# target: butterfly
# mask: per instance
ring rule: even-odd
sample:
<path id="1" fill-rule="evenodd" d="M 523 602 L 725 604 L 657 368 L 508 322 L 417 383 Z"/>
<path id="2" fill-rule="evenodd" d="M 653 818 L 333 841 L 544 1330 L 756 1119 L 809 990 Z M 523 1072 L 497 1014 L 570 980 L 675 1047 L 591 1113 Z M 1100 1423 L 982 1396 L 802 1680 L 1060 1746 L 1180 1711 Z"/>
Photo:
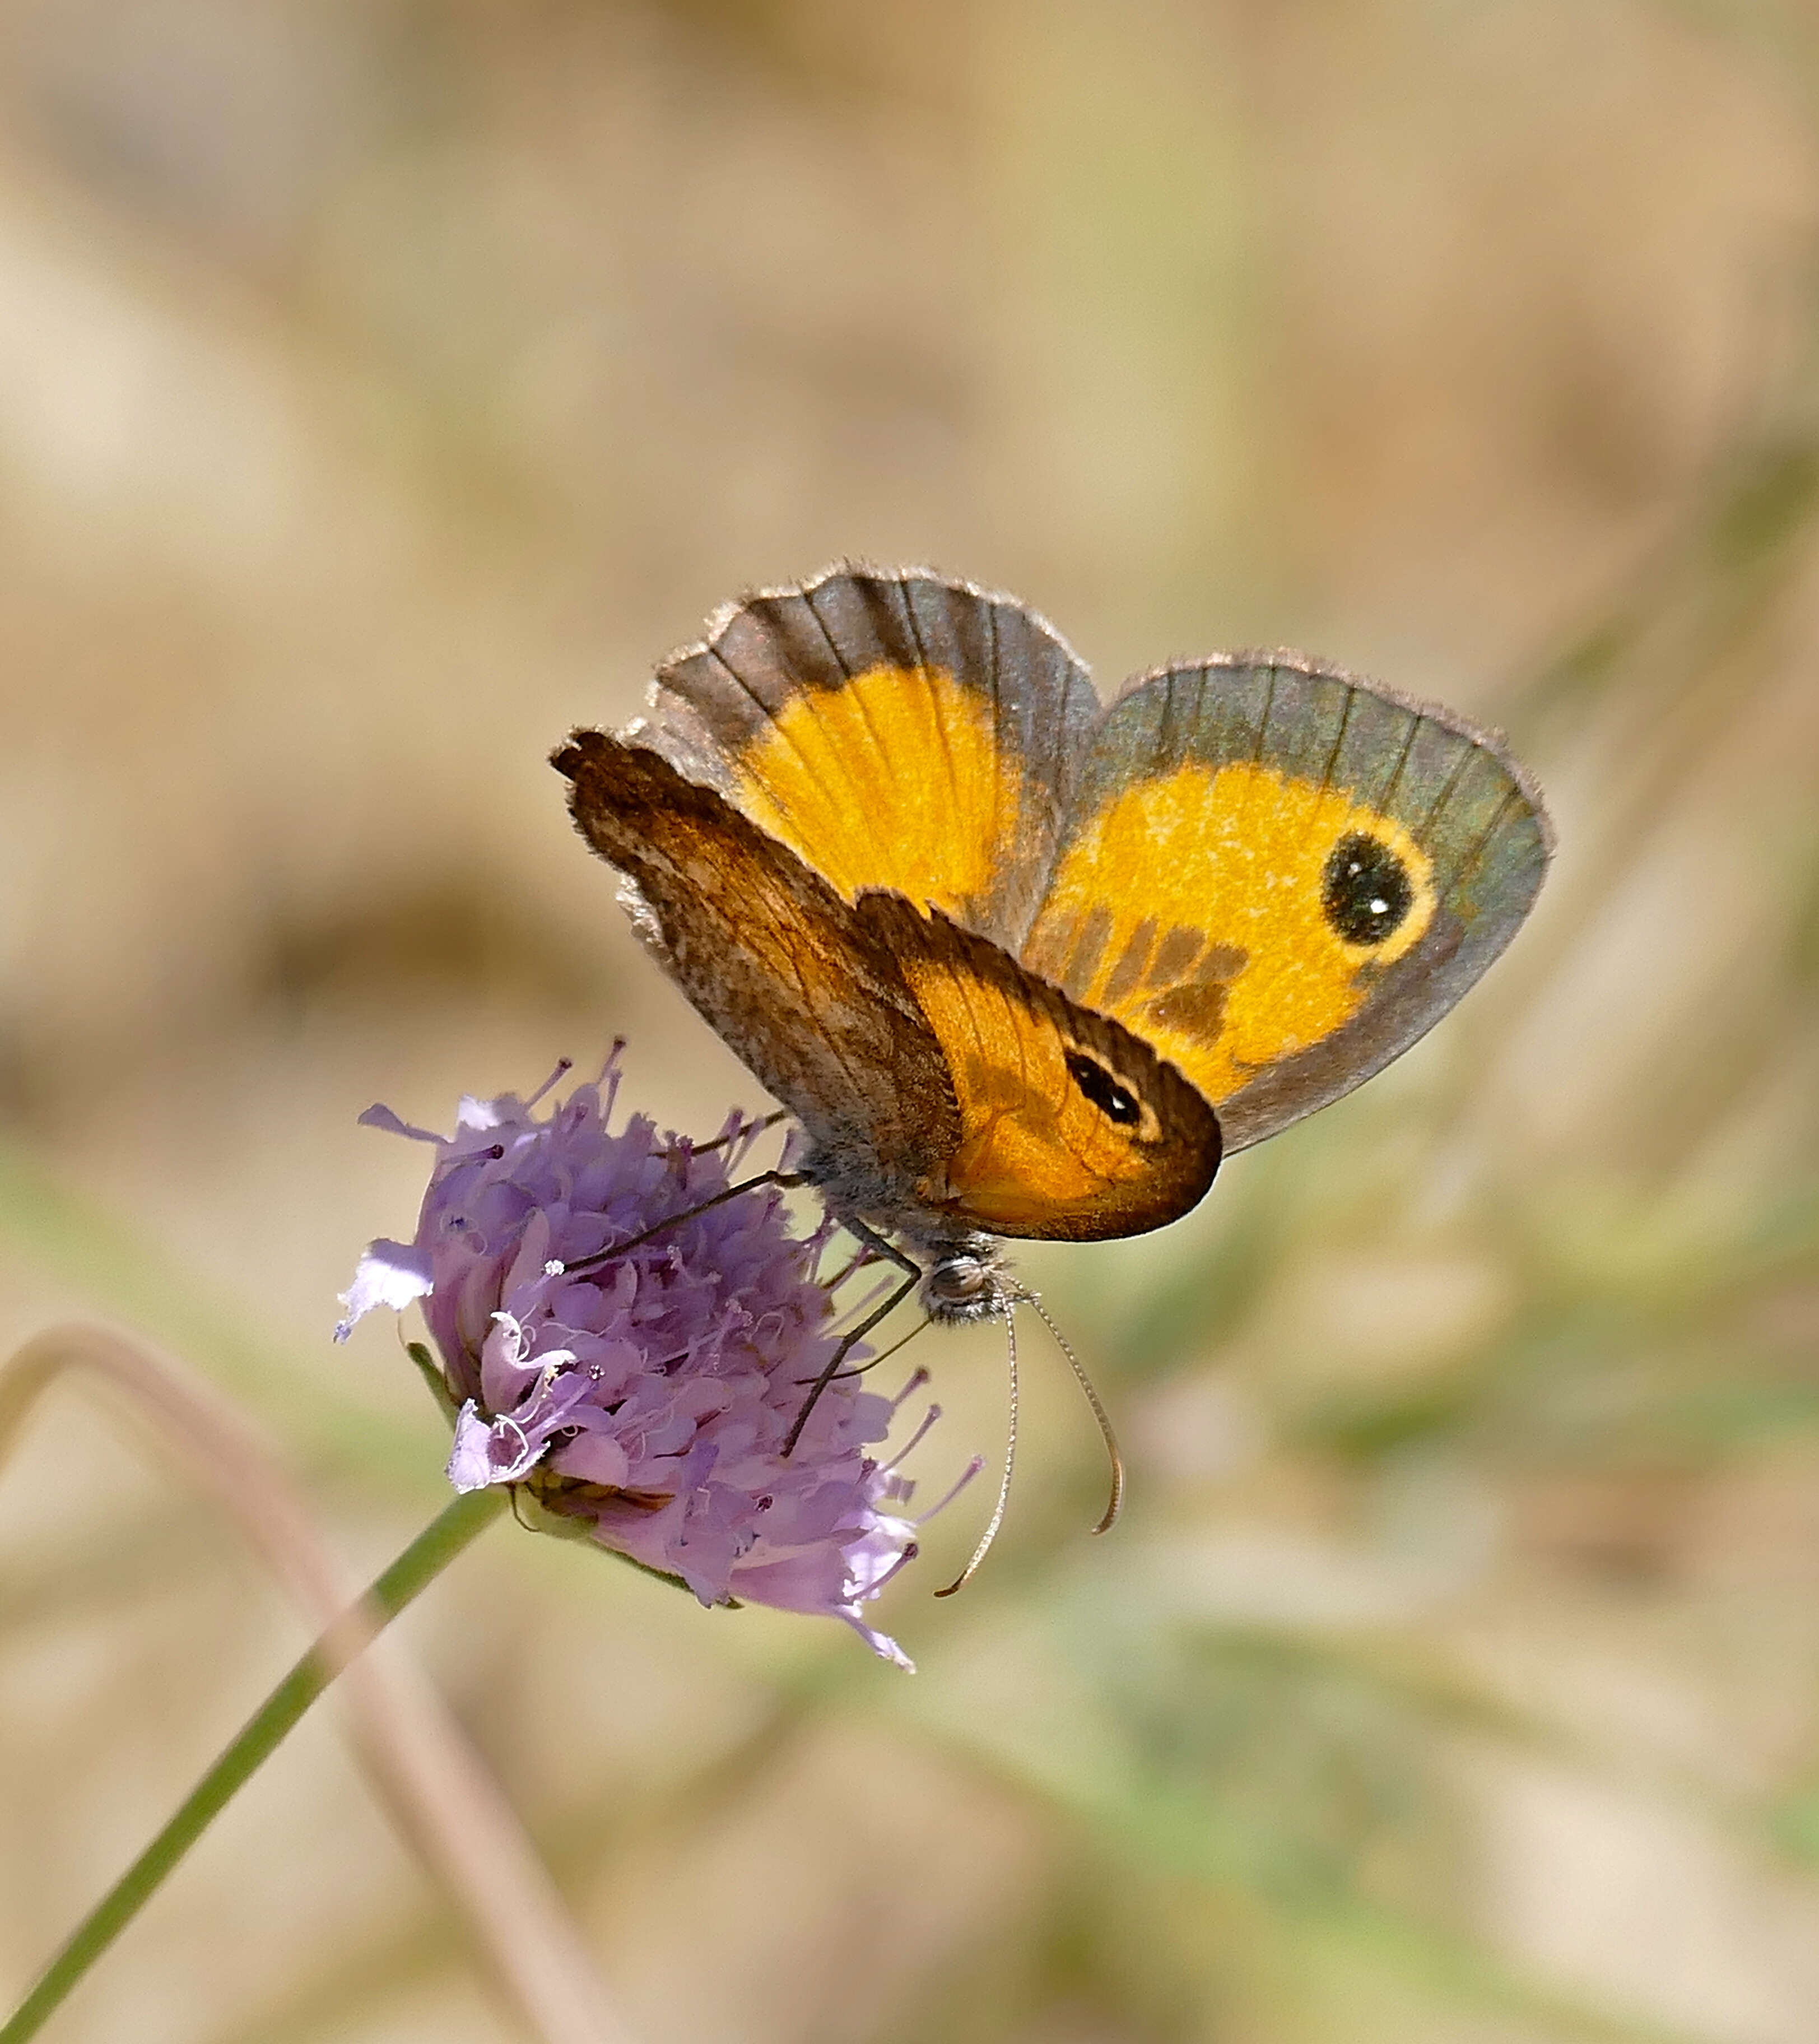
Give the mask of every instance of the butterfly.
<path id="1" fill-rule="evenodd" d="M 1496 737 L 1456 715 L 1291 652 L 1223 654 L 1140 674 L 1103 706 L 1084 666 L 1052 626 L 1016 600 L 926 571 L 839 566 L 800 586 L 751 594 L 716 614 L 704 637 L 660 665 L 644 716 L 620 734 L 578 728 L 555 755 L 580 832 L 620 874 L 636 927 L 692 1003 L 803 1128 L 803 1175 L 844 1225 L 910 1271 L 932 1319 L 1003 1318 L 1023 1298 L 998 1247 L 1000 1237 L 1092 1240 L 1139 1234 L 1179 1218 L 1207 1193 L 1224 1154 L 1250 1146 L 1344 1093 L 1390 1062 L 1451 1008 L 1507 943 L 1537 895 L 1552 843 L 1540 790 Z"/>

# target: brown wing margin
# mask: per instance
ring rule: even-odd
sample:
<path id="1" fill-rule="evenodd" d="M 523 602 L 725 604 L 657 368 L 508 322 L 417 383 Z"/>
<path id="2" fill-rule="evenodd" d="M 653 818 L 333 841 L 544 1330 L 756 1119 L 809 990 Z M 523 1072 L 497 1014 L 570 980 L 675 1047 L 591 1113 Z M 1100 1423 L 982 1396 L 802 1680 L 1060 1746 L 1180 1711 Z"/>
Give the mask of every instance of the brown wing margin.
<path id="1" fill-rule="evenodd" d="M 797 1117 L 816 1147 L 857 1153 L 892 1176 L 919 1177 L 937 1167 L 953 1148 L 958 1116 L 941 1051 L 889 956 L 858 927 L 852 909 L 792 854 L 758 829 L 712 790 L 689 782 L 657 755 L 597 731 L 578 729 L 551 759 L 571 783 L 570 808 L 579 832 L 636 889 L 634 912 L 663 964 L 697 1009 L 773 1095 Z"/>

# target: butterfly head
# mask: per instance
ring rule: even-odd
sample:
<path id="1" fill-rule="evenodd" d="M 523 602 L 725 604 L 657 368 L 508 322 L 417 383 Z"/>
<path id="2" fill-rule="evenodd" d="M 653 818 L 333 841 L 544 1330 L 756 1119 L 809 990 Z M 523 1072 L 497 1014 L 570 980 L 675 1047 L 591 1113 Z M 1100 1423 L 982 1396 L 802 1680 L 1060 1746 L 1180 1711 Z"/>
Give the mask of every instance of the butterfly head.
<path id="1" fill-rule="evenodd" d="M 970 1324 L 992 1320 L 1008 1320 L 1015 1306 L 1027 1296 L 1012 1278 L 1007 1258 L 995 1237 L 975 1232 L 919 1245 L 927 1260 L 919 1287 L 920 1302 L 928 1319 L 946 1324 Z"/>

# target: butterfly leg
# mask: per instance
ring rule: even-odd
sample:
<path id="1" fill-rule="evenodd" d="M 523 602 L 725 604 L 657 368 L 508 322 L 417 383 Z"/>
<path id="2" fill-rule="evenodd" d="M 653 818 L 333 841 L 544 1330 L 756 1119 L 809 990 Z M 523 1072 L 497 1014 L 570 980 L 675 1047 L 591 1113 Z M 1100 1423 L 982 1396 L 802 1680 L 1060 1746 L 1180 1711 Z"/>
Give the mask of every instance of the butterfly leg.
<path id="1" fill-rule="evenodd" d="M 780 1452 L 786 1459 L 796 1447 L 812 1412 L 855 1345 L 909 1296 L 924 1277 L 921 1267 L 896 1246 L 862 1222 L 847 1219 L 840 1224 L 875 1254 L 894 1264 L 905 1274 L 903 1282 L 880 1304 L 841 1339 L 830 1359 L 812 1385 Z"/>
<path id="2" fill-rule="evenodd" d="M 804 1174 L 770 1170 L 727 1187 L 693 1207 L 670 1216 L 624 1241 L 613 1244 L 566 1267 L 570 1274 L 582 1274 L 598 1269 L 640 1246 L 669 1228 L 693 1219 L 745 1193 L 771 1184 L 789 1190 L 808 1182 Z"/>

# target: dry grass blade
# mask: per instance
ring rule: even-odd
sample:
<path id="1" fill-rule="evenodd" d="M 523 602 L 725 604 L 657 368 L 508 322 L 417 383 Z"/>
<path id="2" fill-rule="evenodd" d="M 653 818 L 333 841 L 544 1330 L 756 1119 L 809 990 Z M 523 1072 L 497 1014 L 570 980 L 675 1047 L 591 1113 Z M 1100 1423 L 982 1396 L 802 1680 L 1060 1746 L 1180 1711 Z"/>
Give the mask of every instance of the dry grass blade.
<path id="1" fill-rule="evenodd" d="M 571 1918 L 508 1804 L 436 1693 L 393 1642 L 383 1642 L 347 1669 L 340 1681 L 351 1711 L 359 1761 L 402 1835 L 470 1924 L 497 1981 L 532 2035 L 562 2044 L 630 2044 Z M 261 1436 L 221 1395 L 177 1362 L 121 1333 L 98 1325 L 71 1323 L 46 1330 L 26 1342 L 0 1370 L 0 1461 L 40 1397 L 58 1378 L 71 1373 L 100 1379 L 154 1424 L 194 1481 L 221 1503 L 315 1628 L 325 1628 L 346 1609 L 349 1596 L 301 1500 Z"/>

